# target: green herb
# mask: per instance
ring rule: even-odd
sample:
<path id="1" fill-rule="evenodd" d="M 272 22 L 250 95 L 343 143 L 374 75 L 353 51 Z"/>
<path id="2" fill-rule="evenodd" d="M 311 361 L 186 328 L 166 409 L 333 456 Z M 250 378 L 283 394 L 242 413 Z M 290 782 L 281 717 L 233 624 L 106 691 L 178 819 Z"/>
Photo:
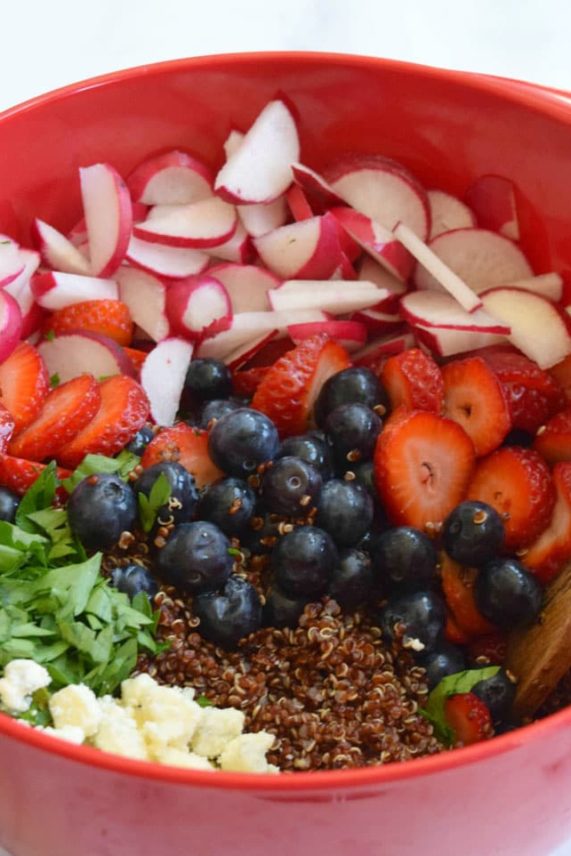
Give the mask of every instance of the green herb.
<path id="1" fill-rule="evenodd" d="M 161 473 L 154 483 L 148 497 L 142 492 L 138 492 L 138 500 L 141 524 L 145 533 L 151 532 L 159 511 L 168 501 L 171 495 L 171 486 L 165 474 Z"/>
<path id="2" fill-rule="evenodd" d="M 431 691 L 425 708 L 420 711 L 433 725 L 438 738 L 448 745 L 452 745 L 455 739 L 454 734 L 447 722 L 445 715 L 445 702 L 451 695 L 470 692 L 477 683 L 493 676 L 499 672 L 500 666 L 492 666 L 484 668 L 467 670 L 443 678 L 435 688 Z"/>
<path id="3" fill-rule="evenodd" d="M 242 555 L 241 551 L 239 549 L 232 547 L 228 547 L 227 551 L 230 556 L 237 557 L 241 557 Z"/>
<path id="4" fill-rule="evenodd" d="M 48 341 L 54 341 L 56 337 L 56 332 L 52 329 L 48 331 L 45 334 L 44 338 Z"/>
<path id="5" fill-rule="evenodd" d="M 30 723 L 32 725 L 45 727 L 53 724 L 52 718 L 49 709 L 49 702 L 50 694 L 46 687 L 35 692 L 32 697 L 32 703 L 28 710 L 20 715 L 19 718 Z"/>
<path id="6" fill-rule="evenodd" d="M 205 708 L 206 707 L 210 707 L 214 706 L 214 703 L 210 700 L 203 694 L 200 694 L 196 699 L 197 704 L 201 707 Z"/>
<path id="7" fill-rule="evenodd" d="M 55 373 L 50 376 L 50 387 L 53 388 L 58 387 L 61 382 L 60 375 L 57 373 Z"/>
<path id="8" fill-rule="evenodd" d="M 86 456 L 70 477 L 62 481 L 62 484 L 68 493 L 71 493 L 77 485 L 87 477 L 97 474 L 105 474 L 116 473 L 122 479 L 127 480 L 131 472 L 140 462 L 140 458 L 136 455 L 124 450 L 115 458 L 108 457 L 101 455 L 91 454 Z"/>
<path id="9" fill-rule="evenodd" d="M 29 514 L 37 511 L 46 509 L 51 507 L 53 503 L 58 485 L 58 481 L 56 473 L 56 465 L 53 460 L 44 469 L 31 487 L 23 497 L 18 507 L 16 515 L 16 523 L 19 528 L 29 532 L 33 532 L 37 531 L 33 524 L 30 524 L 27 519 Z"/>

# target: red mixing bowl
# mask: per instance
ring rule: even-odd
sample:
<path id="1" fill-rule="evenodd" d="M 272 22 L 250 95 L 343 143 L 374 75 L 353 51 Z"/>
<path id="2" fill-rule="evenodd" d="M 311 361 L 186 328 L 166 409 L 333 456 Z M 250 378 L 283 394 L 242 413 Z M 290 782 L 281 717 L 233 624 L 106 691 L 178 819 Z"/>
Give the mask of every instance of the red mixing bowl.
<path id="1" fill-rule="evenodd" d="M 245 128 L 276 92 L 286 93 L 299 111 L 303 159 L 314 168 L 342 151 L 381 152 L 399 159 L 430 185 L 461 195 L 472 177 L 495 171 L 511 178 L 518 186 L 524 248 L 537 272 L 571 270 L 571 106 L 560 95 L 525 84 L 374 59 L 327 54 L 269 53 L 196 58 L 129 70 L 81 83 L 36 99 L 0 115 L 0 230 L 27 241 L 31 219 L 37 215 L 60 227 L 70 227 L 79 217 L 78 166 L 105 160 L 125 174 L 145 156 L 160 149 L 185 146 L 209 160 L 220 157 L 221 144 L 231 127 Z M 539 856 L 571 836 L 571 712 L 571 708 L 546 720 L 488 742 L 427 759 L 369 769 L 261 777 L 249 774 L 195 772 L 132 761 L 51 739 L 0 714 L 0 843 L 15 856 L 164 856 L 183 853 L 204 856 L 303 856 L 323 852 L 331 856 L 416 856 L 419 852 L 447 856 Z"/>

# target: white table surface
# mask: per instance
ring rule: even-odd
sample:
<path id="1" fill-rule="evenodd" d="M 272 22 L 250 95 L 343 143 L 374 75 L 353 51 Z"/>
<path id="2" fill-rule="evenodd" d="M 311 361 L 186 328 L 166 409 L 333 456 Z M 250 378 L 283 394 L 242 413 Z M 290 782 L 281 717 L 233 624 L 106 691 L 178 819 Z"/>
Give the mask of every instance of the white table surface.
<path id="1" fill-rule="evenodd" d="M 567 0 L 367 0 L 147 0 L 94 0 L 90 6 L 71 0 L 16 2 L 3 1 L 1 14 L 2 46 L 0 52 L 0 110 L 46 91 L 91 76 L 126 67 L 192 55 L 253 50 L 319 50 L 366 54 L 523 79 L 571 90 L 571 62 L 569 58 L 569 35 L 571 31 L 571 3 Z M 571 841 L 555 853 L 536 856 L 564 856 L 571 853 Z"/>

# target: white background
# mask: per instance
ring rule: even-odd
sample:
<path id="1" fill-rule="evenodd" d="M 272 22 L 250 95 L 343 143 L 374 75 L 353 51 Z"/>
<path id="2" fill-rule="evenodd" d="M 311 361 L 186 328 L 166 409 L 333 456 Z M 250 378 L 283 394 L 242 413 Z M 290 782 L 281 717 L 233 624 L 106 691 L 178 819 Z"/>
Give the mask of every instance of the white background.
<path id="1" fill-rule="evenodd" d="M 3 0 L 0 5 L 0 110 L 45 91 L 87 77 L 125 67 L 192 55 L 251 50 L 324 50 L 367 54 L 519 78 L 571 90 L 571 2 L 567 0 L 92 0 L 91 5 L 72 0 Z M 557 856 L 571 853 L 571 845 L 560 850 Z"/>

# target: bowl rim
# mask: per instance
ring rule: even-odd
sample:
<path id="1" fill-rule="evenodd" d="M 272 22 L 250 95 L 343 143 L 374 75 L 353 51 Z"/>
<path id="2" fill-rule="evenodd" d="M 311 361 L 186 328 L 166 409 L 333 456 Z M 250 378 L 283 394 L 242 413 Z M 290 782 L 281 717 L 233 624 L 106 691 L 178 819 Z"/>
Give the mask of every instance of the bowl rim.
<path id="1" fill-rule="evenodd" d="M 31 746 L 50 755 L 115 773 L 181 786 L 192 786 L 247 791 L 283 800 L 304 801 L 303 794 L 316 791 L 329 791 L 333 800 L 336 792 L 361 787 L 381 786 L 449 771 L 493 758 L 540 741 L 547 734 L 571 726 L 571 706 L 541 720 L 521 727 L 514 731 L 474 745 L 400 763 L 341 770 L 276 775 L 193 770 L 127 758 L 87 746 L 78 746 L 52 736 L 0 712 L 0 735 Z M 298 63 L 346 65 L 361 68 L 376 68 L 411 76 L 419 76 L 456 83 L 474 90 L 492 94 L 563 122 L 571 127 L 571 93 L 529 82 L 470 72 L 453 70 L 377 57 L 330 52 L 306 51 L 265 51 L 217 54 L 184 58 L 136 66 L 82 80 L 34 97 L 0 112 L 0 123 L 7 122 L 38 107 L 53 104 L 87 90 L 112 85 L 143 76 L 158 76 L 187 68 L 213 68 L 221 64 L 248 65 L 265 60 L 293 66 Z"/>

